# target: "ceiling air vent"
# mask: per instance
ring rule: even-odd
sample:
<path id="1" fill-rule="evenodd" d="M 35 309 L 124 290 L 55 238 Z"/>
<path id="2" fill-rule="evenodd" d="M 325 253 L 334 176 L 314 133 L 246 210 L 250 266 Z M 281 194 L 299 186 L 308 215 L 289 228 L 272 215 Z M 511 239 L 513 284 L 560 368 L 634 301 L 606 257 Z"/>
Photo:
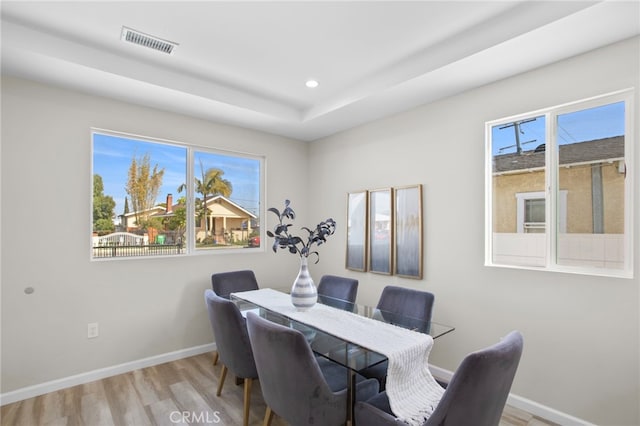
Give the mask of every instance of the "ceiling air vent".
<path id="1" fill-rule="evenodd" d="M 161 39 L 157 37 L 149 35 L 123 26 L 122 30 L 121 39 L 124 41 L 142 46 L 168 54 L 172 54 L 175 47 L 179 45 L 177 43 Z"/>

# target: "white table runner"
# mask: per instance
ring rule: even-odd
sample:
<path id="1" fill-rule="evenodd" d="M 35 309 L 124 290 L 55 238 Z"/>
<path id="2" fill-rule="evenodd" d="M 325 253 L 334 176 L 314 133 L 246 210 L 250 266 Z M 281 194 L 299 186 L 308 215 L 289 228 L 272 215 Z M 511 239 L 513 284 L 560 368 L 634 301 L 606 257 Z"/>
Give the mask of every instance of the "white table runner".
<path id="1" fill-rule="evenodd" d="M 440 400 L 444 390 L 435 380 L 428 369 L 428 357 L 433 344 L 433 338 L 429 335 L 413 331 L 321 304 L 317 304 L 307 311 L 298 311 L 291 303 L 289 294 L 266 288 L 234 294 L 238 297 L 305 324 L 330 333 L 340 338 L 384 355 L 388 358 L 388 366 L 386 388 L 391 408 L 396 416 L 411 425 L 420 425 L 430 416 Z"/>

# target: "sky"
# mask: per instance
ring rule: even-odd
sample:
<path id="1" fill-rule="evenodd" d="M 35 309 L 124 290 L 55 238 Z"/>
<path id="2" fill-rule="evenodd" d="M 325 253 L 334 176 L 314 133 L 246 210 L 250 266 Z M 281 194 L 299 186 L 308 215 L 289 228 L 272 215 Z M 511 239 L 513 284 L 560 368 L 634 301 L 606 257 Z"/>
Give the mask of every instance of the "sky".
<path id="1" fill-rule="evenodd" d="M 558 140 L 560 145 L 593 140 L 614 136 L 624 135 L 625 130 L 624 115 L 624 101 L 611 104 L 583 110 L 558 116 Z M 523 151 L 533 150 L 539 145 L 545 143 L 545 117 L 541 116 L 532 121 L 522 123 L 520 127 L 520 140 Z M 501 129 L 504 125 L 497 125 L 492 128 L 492 155 L 516 153 L 514 126 Z"/>
<path id="2" fill-rule="evenodd" d="M 186 196 L 186 192 L 178 193 L 177 188 L 186 181 L 187 148 L 182 146 L 137 140 L 98 133 L 94 133 L 93 142 L 93 174 L 101 175 L 104 185 L 104 194 L 113 197 L 116 203 L 115 216 L 122 215 L 124 208 L 124 201 L 127 196 L 126 189 L 128 170 L 134 157 L 138 159 L 142 158 L 146 153 L 150 153 L 150 164 L 152 169 L 157 164 L 159 169 L 164 168 L 163 182 L 155 204 L 165 203 L 167 194 L 172 194 L 175 204 L 181 196 Z M 200 167 L 201 161 L 205 172 L 208 168 L 215 167 L 224 171 L 223 177 L 232 183 L 233 190 L 230 199 L 254 214 L 259 214 L 260 161 L 257 159 L 196 150 L 194 154 L 194 176 L 201 179 L 202 173 Z"/>

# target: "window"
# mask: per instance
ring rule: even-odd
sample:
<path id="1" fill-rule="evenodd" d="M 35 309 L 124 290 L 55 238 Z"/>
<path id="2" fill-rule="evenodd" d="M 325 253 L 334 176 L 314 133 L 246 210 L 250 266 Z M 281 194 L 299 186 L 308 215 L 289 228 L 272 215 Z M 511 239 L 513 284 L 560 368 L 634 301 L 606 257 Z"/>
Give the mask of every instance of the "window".
<path id="1" fill-rule="evenodd" d="M 91 255 L 93 259 L 100 258 L 141 257 L 227 251 L 245 251 L 260 247 L 260 207 L 262 203 L 263 159 L 246 155 L 212 150 L 179 143 L 94 130 L 92 134 L 92 175 L 93 181 Z"/>
<path id="2" fill-rule="evenodd" d="M 632 277 L 632 179 L 630 175 L 632 153 L 631 91 L 618 93 L 486 123 L 487 145 L 486 264 L 494 266 L 531 267 L 560 271 Z"/>
<path id="3" fill-rule="evenodd" d="M 194 151 L 194 172 L 195 214 L 196 218 L 194 244 L 196 250 L 209 250 L 233 246 L 250 247 L 258 247 L 260 243 L 259 233 L 260 163 L 258 159 L 203 151 Z"/>
<path id="4" fill-rule="evenodd" d="M 535 192 L 533 193 L 516 194 L 516 198 L 518 199 L 517 208 L 517 232 L 524 232 L 528 233 L 537 232 L 545 233 L 545 202 L 544 193 L 540 192 Z"/>
<path id="5" fill-rule="evenodd" d="M 545 192 L 528 192 L 526 193 L 520 193 L 516 194 L 517 204 L 517 233 L 545 233 L 546 213 Z M 559 201 L 559 220 L 558 224 L 560 232 L 566 232 L 566 199 L 567 191 L 561 189 Z"/>

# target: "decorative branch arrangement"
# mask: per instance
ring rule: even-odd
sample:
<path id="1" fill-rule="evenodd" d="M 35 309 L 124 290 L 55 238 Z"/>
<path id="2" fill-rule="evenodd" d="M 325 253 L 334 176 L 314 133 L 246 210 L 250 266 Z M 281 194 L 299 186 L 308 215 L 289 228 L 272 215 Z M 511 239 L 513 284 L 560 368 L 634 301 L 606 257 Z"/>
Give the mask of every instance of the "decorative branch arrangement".
<path id="1" fill-rule="evenodd" d="M 290 204 L 290 200 L 285 200 L 285 206 L 282 212 L 272 207 L 267 210 L 273 213 L 278 217 L 279 223 L 275 227 L 273 232 L 267 230 L 267 235 L 275 239 L 272 248 L 275 253 L 278 248 L 286 249 L 293 254 L 297 254 L 301 257 L 308 257 L 314 253 L 317 257 L 315 264 L 319 262 L 319 253 L 312 249 L 313 245 L 319 246 L 326 242 L 327 237 L 334 234 L 336 227 L 336 223 L 331 217 L 319 223 L 313 230 L 306 227 L 300 228 L 307 231 L 306 242 L 303 238 L 291 234 L 289 228 L 294 225 L 291 223 L 283 223 L 286 219 L 295 220 L 295 213 Z"/>

